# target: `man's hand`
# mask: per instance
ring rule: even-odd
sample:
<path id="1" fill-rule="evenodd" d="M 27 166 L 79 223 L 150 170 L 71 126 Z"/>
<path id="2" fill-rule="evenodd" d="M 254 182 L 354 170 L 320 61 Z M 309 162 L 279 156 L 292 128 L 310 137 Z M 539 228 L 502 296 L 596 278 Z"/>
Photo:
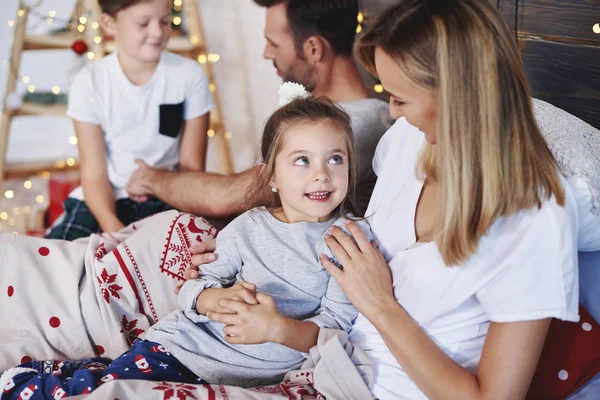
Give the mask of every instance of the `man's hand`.
<path id="1" fill-rule="evenodd" d="M 187 280 L 199 278 L 199 266 L 210 263 L 216 260 L 216 257 L 214 253 L 216 246 L 216 238 L 209 241 L 197 244 L 189 249 L 192 256 L 192 265 L 184 271 L 184 276 Z M 179 284 L 175 289 L 176 294 L 179 292 L 183 284 Z"/>
<path id="2" fill-rule="evenodd" d="M 129 195 L 132 200 L 139 202 L 146 201 L 150 193 L 147 186 L 148 175 L 152 172 L 153 168 L 147 165 L 144 161 L 138 159 L 135 161 L 138 167 L 132 174 L 125 188 Z"/>
<path id="3" fill-rule="evenodd" d="M 196 301 L 196 311 L 200 314 L 205 315 L 210 312 L 225 313 L 231 313 L 230 309 L 224 308 L 219 306 L 219 302 L 224 299 L 238 301 L 250 305 L 254 305 L 258 304 L 256 297 L 256 286 L 252 283 L 241 281 L 228 288 L 207 288 L 201 292 Z"/>

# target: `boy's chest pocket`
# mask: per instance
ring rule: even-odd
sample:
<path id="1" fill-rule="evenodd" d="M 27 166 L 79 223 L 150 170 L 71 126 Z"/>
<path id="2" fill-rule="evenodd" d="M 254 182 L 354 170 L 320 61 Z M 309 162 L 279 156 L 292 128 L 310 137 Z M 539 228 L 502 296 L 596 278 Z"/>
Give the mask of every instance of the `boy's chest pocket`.
<path id="1" fill-rule="evenodd" d="M 159 107 L 159 133 L 163 135 L 175 138 L 178 136 L 183 126 L 184 120 L 184 102 L 176 104 L 161 104 Z"/>

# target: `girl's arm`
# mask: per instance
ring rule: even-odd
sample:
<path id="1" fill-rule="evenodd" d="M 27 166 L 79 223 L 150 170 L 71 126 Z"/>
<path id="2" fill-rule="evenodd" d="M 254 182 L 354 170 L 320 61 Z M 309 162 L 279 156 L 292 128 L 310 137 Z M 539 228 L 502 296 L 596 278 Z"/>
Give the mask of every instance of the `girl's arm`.
<path id="1" fill-rule="evenodd" d="M 349 222 L 348 227 L 356 242 L 338 228 L 332 228 L 332 237 L 325 239 L 328 245 L 345 268 L 341 271 L 325 257 L 321 257 L 322 264 L 338 282 L 350 300 L 375 327 L 396 359 L 415 384 L 431 399 L 521 399 L 525 397 L 539 358 L 549 324 L 549 319 L 531 321 L 490 324 L 477 374 L 472 374 L 446 355 L 396 301 L 393 294 L 391 272 L 382 255 L 355 224 Z"/>
<path id="2" fill-rule="evenodd" d="M 98 222 L 103 231 L 108 232 L 116 232 L 124 227 L 123 223 L 118 219 L 116 212 L 116 204 L 114 192 L 108 177 L 106 158 L 106 151 L 103 132 L 99 126 L 75 120 L 74 123 L 77 139 L 82 187 L 84 194 L 85 202 Z"/>
<path id="3" fill-rule="evenodd" d="M 214 321 L 223 323 L 227 325 L 224 329 L 226 341 L 233 344 L 257 344 L 269 342 L 277 343 L 301 352 L 308 352 L 317 342 L 320 327 L 310 320 L 300 321 L 282 316 L 278 312 L 273 298 L 261 292 L 256 292 L 257 305 L 253 305 L 230 299 L 222 299 L 218 302 L 219 306 L 230 311 L 230 313 L 214 312 L 208 312 L 207 317 Z"/>
<path id="4" fill-rule="evenodd" d="M 184 127 L 180 149 L 180 156 L 179 165 L 180 171 L 197 171 L 204 172 L 206 168 L 207 136 L 207 132 L 209 125 L 209 112 L 199 117 L 190 120 L 186 120 Z"/>

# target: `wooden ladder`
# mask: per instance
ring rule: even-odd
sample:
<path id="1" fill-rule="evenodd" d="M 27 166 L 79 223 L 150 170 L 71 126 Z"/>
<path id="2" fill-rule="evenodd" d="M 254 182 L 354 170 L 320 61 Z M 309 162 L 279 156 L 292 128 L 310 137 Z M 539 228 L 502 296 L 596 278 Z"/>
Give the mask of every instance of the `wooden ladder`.
<path id="1" fill-rule="evenodd" d="M 100 10 L 96 0 L 77 0 L 72 16 L 75 21 L 82 16 L 86 18 L 83 33 L 76 30 L 50 35 L 28 35 L 26 31 L 27 21 L 31 10 L 24 6 L 23 0 L 19 0 L 18 14 L 16 19 L 9 71 L 3 103 L 4 103 L 0 128 L 0 189 L 4 179 L 28 176 L 44 172 L 54 172 L 66 169 L 64 161 L 27 164 L 7 168 L 6 161 L 8 138 L 13 117 L 25 115 L 41 115 L 66 116 L 66 105 L 45 105 L 23 102 L 20 107 L 11 109 L 8 104 L 8 98 L 17 88 L 21 58 L 24 50 L 70 49 L 76 40 L 84 40 L 88 47 L 88 58 L 97 60 L 116 49 L 113 41 L 104 41 L 99 22 Z M 171 37 L 167 47 L 171 51 L 197 60 L 205 68 L 216 107 L 211 113 L 211 125 L 207 134 L 214 140 L 219 157 L 219 171 L 225 174 L 233 174 L 233 167 L 228 140 L 231 134 L 224 132 L 220 100 L 214 81 L 212 63 L 218 60 L 218 55 L 208 54 L 197 2 L 193 0 L 179 1 L 187 28 L 185 35 Z M 77 168 L 76 164 L 72 167 Z"/>

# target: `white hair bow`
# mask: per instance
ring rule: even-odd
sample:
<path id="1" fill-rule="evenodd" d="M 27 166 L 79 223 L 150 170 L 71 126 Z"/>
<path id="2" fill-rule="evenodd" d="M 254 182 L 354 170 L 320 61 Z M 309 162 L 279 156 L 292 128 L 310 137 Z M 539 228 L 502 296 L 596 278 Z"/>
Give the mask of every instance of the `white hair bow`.
<path id="1" fill-rule="evenodd" d="M 279 94 L 280 98 L 279 105 L 280 107 L 285 105 L 289 103 L 293 100 L 297 98 L 306 98 L 310 96 L 310 94 L 303 85 L 292 82 L 285 82 L 280 86 L 279 90 Z"/>

